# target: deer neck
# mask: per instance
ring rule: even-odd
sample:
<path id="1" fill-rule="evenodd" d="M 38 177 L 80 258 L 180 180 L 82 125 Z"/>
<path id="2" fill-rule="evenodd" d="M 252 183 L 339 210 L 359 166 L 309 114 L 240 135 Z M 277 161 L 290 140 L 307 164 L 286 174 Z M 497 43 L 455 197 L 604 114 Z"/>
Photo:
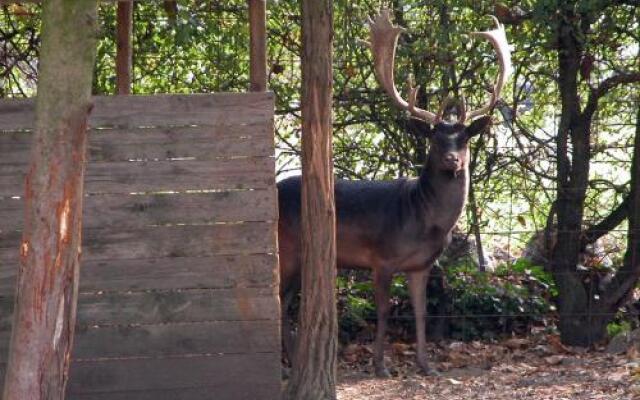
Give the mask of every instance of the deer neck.
<path id="1" fill-rule="evenodd" d="M 469 175 L 468 166 L 456 174 L 436 168 L 428 159 L 419 177 L 417 189 L 420 195 L 421 204 L 428 219 L 428 222 L 436 224 L 444 229 L 449 229 L 453 227 L 460 216 L 466 203 L 469 185 Z"/>

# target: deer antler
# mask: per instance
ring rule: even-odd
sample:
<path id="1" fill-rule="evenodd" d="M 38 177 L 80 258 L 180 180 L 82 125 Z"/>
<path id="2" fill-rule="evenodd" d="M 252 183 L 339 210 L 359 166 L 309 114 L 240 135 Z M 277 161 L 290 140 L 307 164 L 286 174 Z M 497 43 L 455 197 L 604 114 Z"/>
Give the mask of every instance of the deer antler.
<path id="1" fill-rule="evenodd" d="M 389 9 L 382 9 L 374 19 L 369 18 L 370 32 L 370 46 L 373 56 L 375 74 L 380 84 L 396 106 L 407 111 L 412 115 L 429 123 L 434 124 L 441 123 L 445 109 L 453 103 L 455 99 L 447 98 L 440 104 L 438 114 L 416 107 L 416 102 L 419 86 L 413 86 L 410 79 L 408 84 L 409 92 L 408 101 L 404 100 L 400 95 L 395 85 L 394 78 L 394 63 L 398 37 L 406 29 L 392 24 Z M 503 87 L 512 69 L 509 49 L 504 28 L 495 17 L 491 16 L 496 24 L 496 28 L 490 31 L 478 32 L 472 32 L 471 35 L 487 38 L 498 54 L 499 72 L 490 100 L 485 106 L 467 113 L 464 99 L 459 99 L 458 120 L 461 124 L 467 120 L 490 112 L 499 98 Z"/>
<path id="2" fill-rule="evenodd" d="M 499 73 L 495 83 L 493 89 L 489 102 L 482 107 L 472 111 L 467 114 L 469 119 L 491 112 L 499 98 L 506 81 L 512 71 L 511 56 L 507 39 L 504 27 L 495 16 L 491 16 L 496 25 L 496 29 L 482 32 L 472 32 L 470 35 L 488 39 L 495 50 L 497 54 L 499 67 Z"/>
<path id="3" fill-rule="evenodd" d="M 409 94 L 408 101 L 403 100 L 395 86 L 394 77 L 394 65 L 395 55 L 398 37 L 405 29 L 401 27 L 392 25 L 390 17 L 390 10 L 386 9 L 382 9 L 380 13 L 373 20 L 369 17 L 368 21 L 370 26 L 370 47 L 372 51 L 376 76 L 380 84 L 396 106 L 404 110 L 409 111 L 411 115 L 430 123 L 435 124 L 439 122 L 437 115 L 429 111 L 416 107 L 416 100 L 419 86 L 414 87 L 409 81 Z"/>

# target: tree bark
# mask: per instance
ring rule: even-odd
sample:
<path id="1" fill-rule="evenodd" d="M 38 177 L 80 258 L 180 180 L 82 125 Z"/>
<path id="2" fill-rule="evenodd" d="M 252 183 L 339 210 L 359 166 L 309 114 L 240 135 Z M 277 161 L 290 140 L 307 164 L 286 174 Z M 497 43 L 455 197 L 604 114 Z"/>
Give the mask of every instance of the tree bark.
<path id="1" fill-rule="evenodd" d="M 117 43 L 116 66 L 116 93 L 119 95 L 127 95 L 131 94 L 132 75 L 132 41 L 133 19 L 133 2 L 129 1 L 126 2 L 120 1 L 117 6 Z"/>
<path id="2" fill-rule="evenodd" d="M 91 108 L 92 71 L 95 57 L 97 0 L 51 0 L 43 4 L 42 42 L 36 111 L 36 128 L 25 190 L 25 220 L 20 253 L 20 265 L 11 341 L 3 399 L 14 400 L 63 399 L 67 381 L 76 315 L 81 237 L 81 218 L 87 118 Z"/>
<path id="3" fill-rule="evenodd" d="M 266 41 L 267 37 L 266 30 L 266 0 L 248 0 L 249 10 L 250 38 L 250 91 L 261 92 L 267 90 L 267 56 Z"/>
<path id="4" fill-rule="evenodd" d="M 601 341 L 606 336 L 606 326 L 637 281 L 640 273 L 640 267 L 632 260 L 633 254 L 627 252 L 627 261 L 604 291 L 598 293 L 598 286 L 592 277 L 576 269 L 586 240 L 603 234 L 602 229 L 612 229 L 624 215 L 626 206 L 617 210 L 599 224 L 590 229 L 584 230 L 584 206 L 589 179 L 591 153 L 590 144 L 591 128 L 600 98 L 617 85 L 634 83 L 640 81 L 640 73 L 618 73 L 605 79 L 596 87 L 591 89 L 582 111 L 580 105 L 578 81 L 580 61 L 584 53 L 584 42 L 591 25 L 599 17 L 593 13 L 577 13 L 574 2 L 560 3 L 557 18 L 559 85 L 562 107 L 559 130 L 556 141 L 558 158 L 557 197 L 554 204 L 557 218 L 557 239 L 551 255 L 550 265 L 558 290 L 559 327 L 563 343 L 571 345 L 588 346 Z M 637 242 L 630 229 L 629 247 L 633 249 Z M 632 180 L 632 193 L 629 201 L 633 202 L 636 181 Z M 637 165 L 633 164 L 632 177 L 636 172 Z M 631 230 L 634 216 L 629 215 Z M 547 231 L 553 231 L 554 226 L 547 226 Z M 554 225 L 550 217 L 549 224 Z M 630 210 L 635 206 L 631 203 Z"/>
<path id="5" fill-rule="evenodd" d="M 294 400 L 311 400 L 336 399 L 337 347 L 337 335 L 338 331 L 335 288 L 336 276 L 336 258 L 334 184 L 332 158 L 332 57 L 333 23 L 332 2 L 328 0 L 302 0 L 302 31 L 303 37 L 302 72 L 302 221 L 302 294 L 299 319 L 300 323 L 297 346 L 293 359 L 293 368 L 288 390 L 288 398 Z"/>
<path id="6" fill-rule="evenodd" d="M 574 345 L 589 345 L 596 339 L 588 329 L 583 329 L 588 325 L 591 296 L 576 268 L 579 259 L 584 208 L 589 173 L 590 159 L 589 139 L 591 119 L 581 118 L 577 77 L 582 50 L 582 44 L 578 39 L 581 35 L 578 17 L 574 12 L 572 4 L 561 5 L 557 33 L 558 41 L 559 85 L 562 109 L 559 128 L 556 142 L 558 155 L 557 196 L 556 202 L 557 228 L 557 241 L 551 255 L 551 269 L 558 288 L 559 329 L 564 343 Z M 573 148 L 569 150 L 569 140 Z"/>

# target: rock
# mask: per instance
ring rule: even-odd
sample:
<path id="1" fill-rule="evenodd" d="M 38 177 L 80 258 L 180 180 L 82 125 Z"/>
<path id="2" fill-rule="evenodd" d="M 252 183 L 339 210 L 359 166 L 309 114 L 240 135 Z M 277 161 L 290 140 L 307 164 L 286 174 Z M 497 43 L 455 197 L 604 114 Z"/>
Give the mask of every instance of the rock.
<path id="1" fill-rule="evenodd" d="M 623 332 L 619 334 L 612 338 L 607 346 L 605 351 L 610 354 L 619 354 L 626 353 L 632 346 L 640 347 L 640 327 L 630 332 Z"/>
<path id="2" fill-rule="evenodd" d="M 583 366 L 587 363 L 583 359 L 575 357 L 567 357 L 561 360 L 561 364 L 567 366 Z"/>
<path id="3" fill-rule="evenodd" d="M 506 340 L 503 344 L 507 347 L 513 350 L 518 349 L 526 348 L 531 343 L 528 339 L 520 338 L 513 338 Z"/>

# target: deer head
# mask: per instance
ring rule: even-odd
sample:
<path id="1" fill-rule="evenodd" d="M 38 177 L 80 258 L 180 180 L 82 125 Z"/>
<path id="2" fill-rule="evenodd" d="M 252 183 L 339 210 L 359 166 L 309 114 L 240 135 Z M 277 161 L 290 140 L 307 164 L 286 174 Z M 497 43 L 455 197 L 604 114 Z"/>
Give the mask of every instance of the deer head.
<path id="1" fill-rule="evenodd" d="M 438 112 L 434 113 L 416 106 L 416 102 L 419 86 L 413 86 L 410 78 L 408 84 L 408 97 L 405 101 L 400 95 L 395 85 L 394 78 L 394 62 L 398 38 L 405 29 L 401 27 L 393 25 L 390 19 L 390 10 L 384 9 L 373 19 L 369 18 L 370 32 L 370 46 L 373 56 L 375 74 L 380 84 L 396 106 L 407 111 L 415 118 L 420 119 L 437 127 L 443 120 L 444 111 L 456 100 L 448 96 L 440 105 Z M 492 16 L 496 25 L 495 29 L 487 31 L 470 33 L 471 36 L 484 38 L 490 41 L 498 56 L 499 72 L 488 102 L 480 108 L 467 112 L 464 100 L 460 99 L 458 103 L 458 123 L 463 124 L 468 120 L 472 120 L 477 117 L 491 113 L 498 99 L 511 70 L 511 58 L 504 28 L 496 18 Z"/>
<path id="2" fill-rule="evenodd" d="M 436 114 L 416 106 L 417 94 L 420 86 L 414 86 L 410 78 L 408 82 L 408 97 L 405 101 L 399 93 L 394 83 L 394 63 L 398 37 L 406 29 L 393 25 L 390 19 L 390 10 L 384 9 L 373 19 L 369 18 L 370 32 L 370 46 L 373 56 L 375 74 L 381 86 L 397 107 L 408 112 L 413 117 L 434 125 L 430 138 L 431 143 L 429 161 L 433 169 L 450 172 L 456 175 L 468 167 L 468 142 L 471 137 L 486 128 L 490 121 L 489 115 L 500 97 L 501 92 L 511 71 L 511 58 L 504 28 L 496 18 L 492 16 L 497 28 L 482 32 L 472 32 L 471 35 L 489 40 L 496 52 L 499 66 L 499 72 L 488 102 L 478 109 L 467 111 L 464 99 L 458 100 L 458 121 L 452 124 L 443 121 L 443 113 L 456 100 L 448 96 L 441 104 Z M 466 121 L 473 121 L 467 126 Z"/>

